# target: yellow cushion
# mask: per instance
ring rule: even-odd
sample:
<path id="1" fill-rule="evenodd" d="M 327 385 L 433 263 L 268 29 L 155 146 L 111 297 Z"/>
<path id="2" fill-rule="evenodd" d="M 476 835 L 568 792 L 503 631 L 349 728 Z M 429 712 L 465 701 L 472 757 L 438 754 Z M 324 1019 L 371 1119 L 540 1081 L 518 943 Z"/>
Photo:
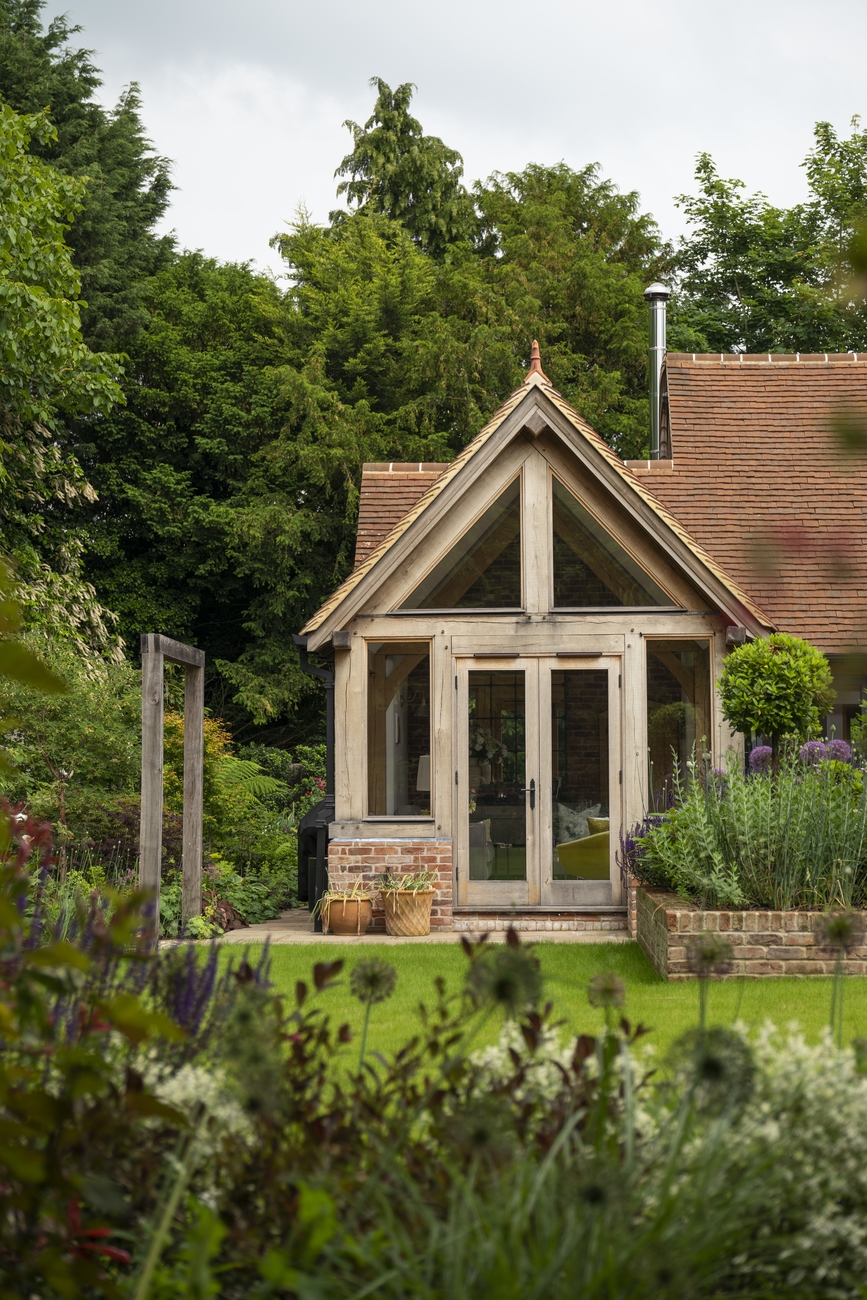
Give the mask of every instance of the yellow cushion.
<path id="1" fill-rule="evenodd" d="M 569 875 L 577 879 L 608 880 L 610 876 L 609 843 L 609 833 L 607 828 L 605 831 L 557 845 L 557 854 L 564 871 Z"/>
<path id="2" fill-rule="evenodd" d="M 609 818 L 605 818 L 588 816 L 587 821 L 588 828 L 590 835 L 609 831 Z"/>

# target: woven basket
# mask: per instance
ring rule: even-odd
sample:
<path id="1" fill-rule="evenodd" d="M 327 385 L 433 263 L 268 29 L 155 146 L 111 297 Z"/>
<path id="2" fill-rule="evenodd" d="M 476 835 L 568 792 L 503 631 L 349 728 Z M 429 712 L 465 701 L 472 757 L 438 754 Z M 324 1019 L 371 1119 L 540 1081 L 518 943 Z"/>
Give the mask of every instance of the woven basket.
<path id="1" fill-rule="evenodd" d="M 405 937 L 429 935 L 430 931 L 431 908 L 435 890 L 432 888 L 427 890 L 397 890 L 381 891 L 385 914 L 386 931 L 388 935 Z"/>

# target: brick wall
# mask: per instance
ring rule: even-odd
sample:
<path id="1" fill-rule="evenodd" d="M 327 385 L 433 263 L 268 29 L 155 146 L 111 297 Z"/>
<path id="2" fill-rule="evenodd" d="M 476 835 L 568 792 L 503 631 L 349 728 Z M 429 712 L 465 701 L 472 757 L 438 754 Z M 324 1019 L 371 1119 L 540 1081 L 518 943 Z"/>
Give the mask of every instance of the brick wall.
<path id="1" fill-rule="evenodd" d="M 637 914 L 639 883 L 631 874 L 622 873 L 623 894 L 627 909 L 627 927 L 633 940 L 637 939 Z"/>
<path id="2" fill-rule="evenodd" d="M 421 870 L 434 871 L 437 876 L 437 890 L 432 904 L 431 929 L 452 928 L 452 840 L 422 839 L 410 840 L 334 839 L 329 842 L 328 871 L 329 885 L 333 888 L 351 887 L 358 880 L 376 887 L 385 871 L 400 875 Z M 371 931 L 385 932 L 384 913 L 378 893 L 374 893 L 374 904 Z"/>
<path id="3" fill-rule="evenodd" d="M 678 981 L 693 978 L 687 964 L 687 946 L 692 936 L 705 931 L 722 932 L 733 948 L 732 976 L 752 977 L 831 975 L 835 969 L 837 952 L 819 946 L 815 937 L 823 913 L 808 911 L 702 911 L 669 892 L 640 887 L 637 892 L 637 937 L 639 943 L 663 978 Z M 858 975 L 867 973 L 867 945 L 852 950 L 843 962 L 845 974 Z"/>

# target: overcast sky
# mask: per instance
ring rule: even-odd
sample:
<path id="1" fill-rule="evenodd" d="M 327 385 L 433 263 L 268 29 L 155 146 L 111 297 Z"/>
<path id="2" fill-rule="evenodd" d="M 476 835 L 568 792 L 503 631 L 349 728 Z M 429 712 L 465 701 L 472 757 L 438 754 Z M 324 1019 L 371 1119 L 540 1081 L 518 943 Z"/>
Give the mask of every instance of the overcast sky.
<path id="1" fill-rule="evenodd" d="M 110 0 L 47 1 L 46 16 L 65 12 L 85 29 L 79 42 L 94 49 L 105 78 L 104 99 L 111 103 L 129 80 L 140 82 L 145 122 L 157 150 L 173 160 L 176 192 L 167 222 L 183 246 L 280 269 L 268 238 L 289 223 L 300 203 L 322 221 L 335 204 L 333 172 L 350 145 L 343 119 L 365 120 L 372 108 L 371 76 L 418 85 L 413 111 L 426 129 L 463 153 L 467 180 L 537 162 L 581 166 L 595 160 L 622 189 L 636 189 L 669 236 L 683 228 L 673 197 L 691 188 L 695 154 L 708 149 L 725 175 L 737 176 L 782 204 L 797 201 L 806 193 L 802 163 L 816 119 L 830 120 L 844 133 L 852 116 L 867 111 L 867 4 L 862 0 L 738 0 L 713 5 L 696 0 L 571 0 L 498 0 L 440 0 L 439 4 L 386 0 Z"/>

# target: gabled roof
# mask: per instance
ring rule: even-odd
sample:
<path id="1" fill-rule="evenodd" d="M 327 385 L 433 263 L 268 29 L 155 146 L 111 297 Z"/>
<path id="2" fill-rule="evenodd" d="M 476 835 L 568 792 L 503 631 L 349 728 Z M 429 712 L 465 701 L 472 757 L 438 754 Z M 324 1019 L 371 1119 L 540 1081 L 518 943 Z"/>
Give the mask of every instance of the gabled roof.
<path id="1" fill-rule="evenodd" d="M 365 463 L 362 472 L 355 560 L 356 567 L 366 559 L 418 501 L 428 488 L 448 467 L 448 463 Z"/>
<path id="2" fill-rule="evenodd" d="M 864 646 L 867 615 L 867 457 L 842 455 L 834 419 L 858 411 L 867 419 L 867 354 L 815 355 L 668 354 L 665 363 L 673 459 L 636 476 L 769 616 L 778 627 L 807 638 L 829 653 Z"/>
<path id="3" fill-rule="evenodd" d="M 758 606 L 687 531 L 679 521 L 586 422 L 552 385 L 542 371 L 536 348 L 528 374 L 520 387 L 512 393 L 481 431 L 431 483 L 424 492 L 373 549 L 369 551 L 349 576 L 302 629 L 303 634 L 310 634 L 322 627 L 409 530 L 428 508 L 484 449 L 497 432 L 528 398 L 527 418 L 536 405 L 544 412 L 547 402 L 564 418 L 567 427 L 583 446 L 604 462 L 605 475 L 611 486 L 618 486 L 621 496 L 638 500 L 662 531 L 680 542 L 681 559 L 697 562 L 698 567 L 733 603 L 757 628 L 768 629 L 774 626 Z M 371 473 L 367 483 L 373 488 L 375 479 Z"/>

